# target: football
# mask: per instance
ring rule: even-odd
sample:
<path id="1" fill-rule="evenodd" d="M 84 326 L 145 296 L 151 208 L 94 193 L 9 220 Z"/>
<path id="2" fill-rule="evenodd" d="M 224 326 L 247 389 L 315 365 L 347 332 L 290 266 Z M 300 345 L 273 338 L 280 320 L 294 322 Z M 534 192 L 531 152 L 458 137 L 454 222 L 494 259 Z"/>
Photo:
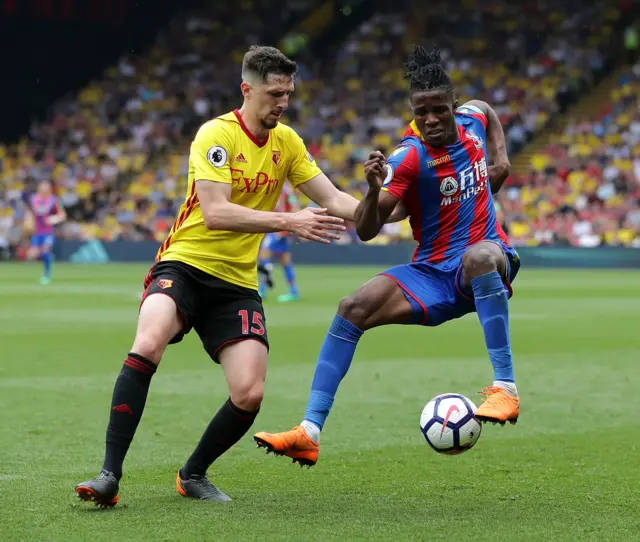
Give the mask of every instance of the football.
<path id="1" fill-rule="evenodd" d="M 453 455 L 462 453 L 472 448 L 480 437 L 482 426 L 475 418 L 476 405 L 469 399 L 463 395 L 452 393 L 437 395 L 425 405 L 420 420 L 420 429 L 426 441 L 432 449 L 439 453 Z"/>

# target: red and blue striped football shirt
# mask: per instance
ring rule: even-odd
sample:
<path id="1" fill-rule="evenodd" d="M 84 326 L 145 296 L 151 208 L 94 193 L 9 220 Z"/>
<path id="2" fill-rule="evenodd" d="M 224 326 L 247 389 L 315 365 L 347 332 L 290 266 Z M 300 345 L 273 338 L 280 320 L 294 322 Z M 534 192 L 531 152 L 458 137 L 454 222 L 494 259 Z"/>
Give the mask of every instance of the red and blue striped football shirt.
<path id="1" fill-rule="evenodd" d="M 413 260 L 438 264 L 463 252 L 469 246 L 483 240 L 489 240 L 507 244 L 507 238 L 496 217 L 488 174 L 488 157 L 486 147 L 486 134 L 487 118 L 479 108 L 465 104 L 455 112 L 459 139 L 452 145 L 436 148 L 429 146 L 422 137 L 415 123 L 411 123 L 400 143 L 391 154 L 387 162 L 391 169 L 382 188 L 403 202 L 408 211 L 415 241 L 417 245 Z"/>

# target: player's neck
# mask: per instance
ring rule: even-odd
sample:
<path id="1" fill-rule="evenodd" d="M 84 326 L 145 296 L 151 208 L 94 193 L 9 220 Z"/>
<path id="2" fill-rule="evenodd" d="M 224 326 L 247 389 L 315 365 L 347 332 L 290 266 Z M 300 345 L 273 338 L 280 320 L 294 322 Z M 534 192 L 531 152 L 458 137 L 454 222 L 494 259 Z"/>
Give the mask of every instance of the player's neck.
<path id="1" fill-rule="evenodd" d="M 457 125 L 457 123 L 453 122 L 451 126 L 449 128 L 449 134 L 450 134 L 446 142 L 445 141 L 445 146 L 448 146 L 456 144 L 459 140 L 459 135 Z"/>
<path id="2" fill-rule="evenodd" d="M 238 113 L 242 119 L 246 127 L 253 136 L 259 141 L 264 141 L 268 138 L 269 134 L 269 130 L 263 127 L 262 123 L 247 111 L 247 110 L 244 104 L 238 111 Z"/>
<path id="3" fill-rule="evenodd" d="M 457 133 L 458 132 L 454 133 L 453 133 L 450 138 L 445 144 L 445 146 L 448 146 L 456 144 L 459 140 L 459 137 Z"/>

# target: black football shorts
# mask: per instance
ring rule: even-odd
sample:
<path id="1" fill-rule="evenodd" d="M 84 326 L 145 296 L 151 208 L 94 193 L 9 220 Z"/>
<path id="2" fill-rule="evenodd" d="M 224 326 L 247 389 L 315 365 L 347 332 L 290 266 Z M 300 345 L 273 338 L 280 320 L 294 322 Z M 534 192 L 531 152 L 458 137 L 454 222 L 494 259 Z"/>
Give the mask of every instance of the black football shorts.
<path id="1" fill-rule="evenodd" d="M 231 343 L 247 339 L 255 339 L 261 341 L 269 348 L 264 311 L 261 298 L 257 291 L 230 283 L 200 270 L 183 262 L 175 261 L 162 261 L 154 264 L 145 280 L 145 290 L 141 301 L 152 294 L 163 294 L 173 298 L 183 321 L 183 330 L 171 340 L 170 344 L 178 343 L 193 328 L 199 336 L 206 351 L 215 362 L 219 362 L 218 356 L 223 347 Z"/>

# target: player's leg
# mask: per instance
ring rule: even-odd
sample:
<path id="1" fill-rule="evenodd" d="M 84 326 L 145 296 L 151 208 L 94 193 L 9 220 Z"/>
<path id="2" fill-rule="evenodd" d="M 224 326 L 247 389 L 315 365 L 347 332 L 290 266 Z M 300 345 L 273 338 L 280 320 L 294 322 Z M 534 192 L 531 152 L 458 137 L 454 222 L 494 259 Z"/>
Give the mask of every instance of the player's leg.
<path id="1" fill-rule="evenodd" d="M 272 273 L 273 268 L 271 263 L 263 264 L 259 263 L 257 267 L 258 273 L 259 290 L 259 294 L 263 300 L 266 296 L 267 289 L 272 289 L 274 285 Z"/>
<path id="2" fill-rule="evenodd" d="M 484 390 L 487 399 L 479 408 L 475 416 L 480 420 L 504 423 L 508 421 L 516 423 L 519 413 L 519 401 L 514 374 L 509 332 L 509 311 L 508 302 L 509 294 L 505 284 L 509 279 L 509 265 L 507 257 L 501 247 L 496 243 L 484 241 L 470 247 L 463 256 L 462 265 L 462 288 L 472 288 L 477 314 L 483 329 L 486 345 L 494 372 L 494 384 Z"/>
<path id="3" fill-rule="evenodd" d="M 195 328 L 211 358 L 222 366 L 229 387 L 229 396 L 208 425 L 193 453 L 178 473 L 175 487 L 181 495 L 202 500 L 227 501 L 232 500 L 215 487 L 207 478 L 207 471 L 212 464 L 238 441 L 251 427 L 259 411 L 262 400 L 267 367 L 268 345 L 263 307 L 255 292 L 220 281 L 210 297 L 221 299 L 224 306 L 218 306 L 215 311 L 196 322 Z"/>
<path id="4" fill-rule="evenodd" d="M 293 262 L 292 255 L 290 251 L 289 240 L 284 237 L 282 241 L 284 245 L 283 250 L 279 256 L 280 265 L 282 266 L 289 289 L 289 293 L 279 296 L 278 301 L 283 302 L 289 302 L 299 300 L 299 292 L 296 280 L 296 274 Z"/>
<path id="5" fill-rule="evenodd" d="M 143 413 L 151 381 L 168 343 L 180 341 L 186 328 L 185 315 L 191 313 L 186 285 L 174 274 L 159 274 L 147 288 L 140 310 L 136 334 L 132 348 L 125 360 L 114 386 L 106 435 L 105 456 L 101 473 L 94 479 L 76 485 L 76 492 L 81 499 L 94 501 L 101 506 L 114 506 L 118 500 L 119 481 L 122 476 L 122 465 Z"/>
<path id="6" fill-rule="evenodd" d="M 229 397 L 210 422 L 193 453 L 178 473 L 177 490 L 182 495 L 202 500 L 227 501 L 232 500 L 212 484 L 207 478 L 206 473 L 212 464 L 243 437 L 251 427 L 259 411 L 263 396 L 267 364 L 267 349 L 264 343 L 256 340 L 242 340 L 223 348 L 219 355 L 219 361 L 224 371 L 229 390 Z"/>
<path id="7" fill-rule="evenodd" d="M 44 239 L 40 251 L 40 258 L 43 263 L 43 275 L 40 280 L 41 284 L 49 284 L 51 280 L 51 274 L 53 262 L 53 249 L 54 239 L 52 235 L 47 235 Z"/>
<path id="8" fill-rule="evenodd" d="M 353 294 L 340 301 L 336 314 L 323 343 L 317 361 L 306 411 L 303 422 L 291 431 L 273 434 L 261 432 L 253 436 L 257 443 L 268 450 L 291 457 L 294 461 L 311 466 L 316 463 L 319 452 L 319 436 L 331 409 L 340 383 L 348 371 L 360 338 L 365 331 L 381 325 L 396 324 L 408 324 L 416 321 L 416 310 L 396 281 L 388 276 L 379 275 L 365 284 Z"/>
<path id="9" fill-rule="evenodd" d="M 267 290 L 273 287 L 271 276 L 273 265 L 272 261 L 273 255 L 270 248 L 272 242 L 272 238 L 268 233 L 264 239 L 259 252 L 258 264 L 258 268 L 262 271 L 259 275 L 259 293 L 263 300 L 266 296 Z"/>
<path id="10" fill-rule="evenodd" d="M 40 258 L 41 248 L 41 236 L 33 233 L 30 244 L 27 250 L 27 260 L 32 261 Z"/>

